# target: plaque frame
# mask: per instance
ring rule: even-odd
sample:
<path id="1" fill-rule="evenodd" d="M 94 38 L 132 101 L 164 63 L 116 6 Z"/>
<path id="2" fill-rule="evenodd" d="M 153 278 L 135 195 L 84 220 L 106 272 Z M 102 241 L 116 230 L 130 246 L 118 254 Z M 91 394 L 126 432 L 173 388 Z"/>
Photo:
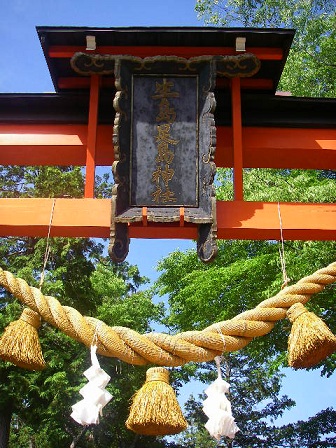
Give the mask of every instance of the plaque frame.
<path id="1" fill-rule="evenodd" d="M 113 139 L 115 159 L 112 169 L 115 182 L 112 192 L 111 238 L 109 248 L 110 255 L 114 261 L 121 262 L 127 257 L 129 243 L 128 224 L 142 221 L 145 206 L 147 222 L 180 223 L 182 206 L 184 221 L 199 225 L 197 247 L 199 257 L 204 261 L 211 261 L 217 253 L 216 234 L 216 203 L 213 183 L 216 170 L 214 159 L 216 139 L 216 129 L 214 120 L 215 98 L 213 92 L 216 72 L 213 60 L 206 57 L 190 60 L 177 57 L 161 57 L 143 58 L 132 57 L 121 58 L 115 61 L 115 82 L 117 91 L 113 103 L 116 112 L 114 124 Z M 146 143 L 150 142 L 152 149 L 152 156 L 145 154 L 152 167 L 148 172 L 141 166 L 141 174 L 137 173 L 136 183 L 141 183 L 140 196 L 146 187 L 150 191 L 157 188 L 153 183 L 153 166 L 162 146 L 176 159 L 176 166 L 168 157 L 155 166 L 161 171 L 168 169 L 174 173 L 170 181 L 174 181 L 175 172 L 179 171 L 180 175 L 175 182 L 176 191 L 172 191 L 167 181 L 169 192 L 181 196 L 182 200 L 162 200 L 157 203 L 151 198 L 155 193 L 147 194 L 147 203 L 134 201 L 134 171 L 138 171 L 134 162 L 137 151 L 141 151 L 141 144 L 136 143 L 134 135 L 141 118 L 134 112 L 134 105 L 139 103 L 136 95 L 146 96 L 142 88 L 140 93 L 133 89 L 135 79 L 147 80 L 144 84 L 158 86 L 159 93 L 149 92 L 149 96 L 163 98 L 166 108 L 176 112 L 174 122 L 164 121 L 155 122 L 155 114 L 151 113 L 147 103 L 146 125 L 152 135 L 141 135 L 142 143 L 142 152 L 146 151 Z M 195 203 L 184 203 L 183 193 L 188 194 L 188 181 L 182 176 L 187 169 L 190 174 L 190 166 L 184 166 L 189 163 L 195 166 L 194 183 Z M 189 80 L 197 88 L 194 93 L 195 105 L 195 123 L 186 122 L 183 111 L 191 97 Z M 170 131 L 161 133 L 164 137 L 159 139 L 157 132 L 160 127 Z M 181 166 L 179 156 L 182 152 L 185 164 Z M 192 142 L 189 146 L 181 143 L 190 140 L 190 134 Z M 193 175 L 188 175 L 189 184 L 193 183 Z M 167 188 L 161 196 L 167 198 Z M 188 99 L 181 94 L 189 92 Z M 194 156 L 194 160 L 190 160 L 189 153 Z M 178 98 L 168 97 L 175 93 Z M 165 89 L 168 99 L 162 94 Z M 173 132 L 174 125 L 179 129 Z M 148 120 L 148 114 L 153 116 Z"/>

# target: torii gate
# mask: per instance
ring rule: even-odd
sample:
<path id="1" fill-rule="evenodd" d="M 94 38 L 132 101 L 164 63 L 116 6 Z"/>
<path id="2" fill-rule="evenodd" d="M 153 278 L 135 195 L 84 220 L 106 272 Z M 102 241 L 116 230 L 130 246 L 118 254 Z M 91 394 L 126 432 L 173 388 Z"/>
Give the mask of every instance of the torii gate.
<path id="1" fill-rule="evenodd" d="M 275 92 L 294 34 L 292 30 L 168 28 L 111 29 L 61 28 L 38 28 L 38 33 L 55 86 L 57 94 L 0 95 L 0 163 L 4 165 L 77 165 L 87 167 L 84 199 L 66 198 L 0 199 L 0 236 L 35 236 L 54 236 L 85 237 L 108 237 L 120 224 L 126 227 L 127 238 L 200 238 L 199 227 L 205 224 L 208 233 L 224 239 L 280 239 L 278 203 L 244 202 L 243 168 L 264 168 L 336 169 L 336 100 L 277 97 Z M 201 116 L 207 118 L 206 132 L 200 131 L 203 125 L 198 122 L 192 138 L 199 145 L 199 140 L 205 140 L 209 151 L 206 158 L 195 151 L 195 166 L 213 163 L 214 150 L 213 115 L 214 97 L 218 104 L 215 114 L 217 137 L 215 160 L 217 166 L 234 167 L 234 201 L 214 201 L 210 193 L 208 203 L 198 196 L 211 189 L 213 170 L 203 168 L 203 178 L 190 176 L 188 180 L 199 186 L 185 205 L 176 199 L 177 207 L 171 207 L 167 214 L 157 211 L 164 201 L 159 200 L 155 211 L 146 205 L 146 197 L 138 203 L 131 197 L 138 194 L 137 186 L 127 184 L 126 194 L 120 199 L 137 210 L 118 209 L 118 194 L 113 190 L 111 199 L 94 199 L 95 166 L 111 166 L 116 156 L 118 164 L 129 157 L 124 140 L 131 139 L 119 129 L 125 122 L 120 116 L 125 110 L 119 100 L 122 94 L 129 107 L 134 107 L 134 98 L 129 90 L 121 88 L 121 71 L 131 69 L 120 60 L 137 64 L 146 71 L 152 63 L 163 80 L 151 98 L 181 96 L 183 90 L 192 95 L 190 84 L 197 86 L 196 100 L 206 93 L 210 109 Z M 66 319 L 54 319 L 62 307 L 55 298 L 44 296 L 40 290 L 28 286 L 24 281 L 1 269 L 1 284 L 30 308 L 30 322 L 23 320 L 30 327 L 40 318 L 90 346 L 95 336 L 100 340 L 99 353 L 108 356 L 117 356 L 124 361 L 140 365 L 148 363 L 175 366 L 191 361 L 209 361 L 217 353 L 240 349 L 255 337 L 267 334 L 286 312 L 301 315 L 306 312 L 294 310 L 299 294 L 305 300 L 335 280 L 333 264 L 262 302 L 255 310 L 245 311 L 233 319 L 212 325 L 197 333 L 199 340 L 192 346 L 189 332 L 189 340 L 154 333 L 141 336 L 141 344 L 137 344 L 133 331 L 122 327 L 109 327 L 93 318 L 82 316 L 74 309 L 67 306 Z M 303 204 L 281 203 L 282 227 L 286 239 L 332 240 L 335 236 L 336 204 Z M 170 394 L 168 408 L 173 408 L 174 426 L 167 418 L 151 420 L 152 411 L 135 418 L 132 413 L 126 423 L 126 427 L 142 434 L 174 434 L 184 429 L 186 423 L 182 415 L 176 420 L 177 409 Z M 160 143 L 177 144 L 177 139 L 167 132 L 178 111 L 168 100 L 160 112 L 172 119 L 163 122 L 163 138 L 154 137 Z M 331 334 L 326 352 L 317 343 L 305 366 L 309 367 L 335 351 L 335 337 Z M 193 80 L 189 85 L 167 70 L 169 63 L 182 66 Z M 168 151 L 168 161 L 165 166 L 152 164 L 151 179 L 156 171 L 165 170 L 167 183 L 172 177 L 175 167 Z M 126 170 L 113 163 L 117 186 L 123 182 L 122 175 L 129 180 L 132 163 Z M 45 367 L 43 357 L 35 357 L 36 365 L 22 363 L 21 344 L 19 348 L 19 365 L 36 369 Z M 152 82 L 148 77 L 135 82 L 143 89 Z M 157 367 L 154 373 L 155 383 L 166 371 Z M 191 74 L 199 64 L 206 69 L 193 78 Z M 211 92 L 213 74 L 224 77 L 216 79 L 216 90 Z M 14 356 L 3 351 L 2 358 L 13 360 Z M 146 409 L 135 400 L 134 409 Z M 111 104 L 115 94 L 116 118 Z M 50 213 L 53 209 L 53 222 L 50 230 Z M 10 341 L 13 337 L 13 330 L 6 333 Z M 166 191 L 173 197 L 179 191 Z M 168 375 L 161 381 L 167 387 Z M 178 106 L 189 113 L 185 104 Z M 135 131 L 128 123 L 124 128 Z M 143 110 L 140 102 L 137 115 Z M 312 346 L 304 341 L 302 347 Z M 193 155 L 193 144 L 188 155 Z M 206 178 L 204 185 L 197 184 Z M 152 113 L 149 105 L 145 111 Z"/>
<path id="2" fill-rule="evenodd" d="M 293 98 L 274 94 L 294 36 L 294 30 L 195 28 L 111 28 L 38 27 L 37 31 L 56 90 L 56 94 L 0 94 L 0 165 L 43 165 L 86 166 L 85 192 L 82 199 L 56 198 L 51 236 L 86 237 L 109 237 L 111 224 L 111 200 L 94 198 L 94 180 L 96 167 L 113 165 L 114 151 L 112 140 L 114 113 L 112 102 L 115 92 L 113 71 L 90 71 L 85 76 L 72 68 L 70 62 L 76 53 L 83 52 L 92 61 L 96 58 L 100 63 L 106 55 L 127 55 L 139 58 L 162 56 L 188 59 L 207 56 L 212 58 L 229 57 L 238 58 L 246 53 L 254 55 L 260 64 L 260 69 L 245 76 L 244 72 L 216 78 L 215 96 L 217 103 L 215 114 L 217 137 L 215 161 L 217 167 L 232 167 L 234 171 L 234 201 L 216 201 L 217 237 L 221 239 L 280 239 L 277 203 L 244 201 L 243 184 L 243 168 L 336 169 L 336 99 Z M 280 203 L 284 238 L 300 240 L 331 240 L 335 238 L 336 220 L 336 204 Z M 53 199 L 47 198 L 0 198 L 0 236 L 47 236 Z M 153 222 L 148 219 L 147 207 L 142 207 L 142 218 L 128 224 L 129 238 L 166 238 L 197 239 L 197 224 L 185 220 L 184 208 L 180 206 L 180 217 L 173 222 Z"/>

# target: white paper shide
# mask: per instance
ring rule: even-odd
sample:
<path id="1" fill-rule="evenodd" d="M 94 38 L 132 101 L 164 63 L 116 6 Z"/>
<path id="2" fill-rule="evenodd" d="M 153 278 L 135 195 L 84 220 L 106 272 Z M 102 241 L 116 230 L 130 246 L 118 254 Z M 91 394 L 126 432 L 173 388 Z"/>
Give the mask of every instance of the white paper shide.
<path id="1" fill-rule="evenodd" d="M 91 345 L 91 360 L 92 366 L 83 373 L 89 382 L 85 386 L 80 389 L 79 393 L 83 396 L 84 399 L 72 406 L 72 412 L 71 417 L 77 422 L 82 425 L 99 424 L 99 416 L 101 416 L 103 407 L 112 399 L 112 396 L 105 388 L 111 378 L 100 366 L 96 355 L 97 345 Z"/>
<path id="2" fill-rule="evenodd" d="M 203 411 L 209 419 L 205 425 L 206 430 L 207 429 L 211 436 L 218 440 L 223 436 L 233 439 L 236 433 L 239 429 L 232 415 L 231 408 L 231 404 L 226 395 L 229 390 L 230 385 L 222 379 L 218 357 L 215 358 L 218 370 L 218 378 L 205 390 L 206 398 L 203 403 Z"/>

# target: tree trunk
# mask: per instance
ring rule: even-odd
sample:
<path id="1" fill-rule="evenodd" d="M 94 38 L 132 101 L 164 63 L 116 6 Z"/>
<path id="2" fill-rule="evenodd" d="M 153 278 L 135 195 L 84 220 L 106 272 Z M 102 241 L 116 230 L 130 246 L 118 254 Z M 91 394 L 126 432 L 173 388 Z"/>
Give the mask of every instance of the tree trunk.
<path id="1" fill-rule="evenodd" d="M 131 443 L 130 448 L 135 448 L 137 446 L 137 442 L 139 438 L 139 435 L 137 434 L 135 434 L 132 444 Z"/>
<path id="2" fill-rule="evenodd" d="M 9 439 L 10 431 L 10 426 L 12 415 L 12 407 L 9 403 L 0 409 L 0 448 L 8 448 Z"/>
<path id="3" fill-rule="evenodd" d="M 84 426 L 78 435 L 76 436 L 72 434 L 73 440 L 70 446 L 70 448 L 76 448 L 78 444 L 87 431 L 88 430 L 88 426 Z M 70 432 L 68 431 L 67 431 L 68 433 Z M 2 448 L 1 445 L 0 448 Z"/>

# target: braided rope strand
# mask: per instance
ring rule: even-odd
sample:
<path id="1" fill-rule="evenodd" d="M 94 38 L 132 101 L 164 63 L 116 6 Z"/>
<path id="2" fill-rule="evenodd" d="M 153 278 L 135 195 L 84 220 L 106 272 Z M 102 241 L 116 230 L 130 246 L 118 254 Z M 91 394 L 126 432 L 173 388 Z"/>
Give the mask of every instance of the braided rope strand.
<path id="1" fill-rule="evenodd" d="M 110 327 L 100 320 L 87 316 L 83 316 L 74 308 L 61 305 L 57 299 L 51 296 L 44 296 L 39 289 L 29 286 L 22 278 L 17 278 L 11 273 L 0 268 L 0 284 L 28 307 L 39 313 L 44 321 L 57 328 L 70 337 L 89 347 L 95 334 L 97 337 L 98 353 L 105 356 L 118 358 L 130 364 L 143 365 L 150 363 L 165 366 L 178 366 L 190 361 L 199 362 L 209 361 L 224 351 L 235 351 L 244 347 L 255 337 L 263 336 L 272 330 L 276 321 L 284 318 L 289 307 L 298 302 L 304 304 L 308 302 L 313 294 L 320 292 L 328 285 L 336 282 L 336 261 L 310 275 L 303 278 L 293 285 L 286 287 L 273 297 L 262 301 L 256 308 L 243 312 L 232 319 L 212 324 L 201 331 L 191 331 L 180 333 L 174 336 L 160 333 L 153 333 L 142 335 L 133 330 L 121 326 Z"/>

